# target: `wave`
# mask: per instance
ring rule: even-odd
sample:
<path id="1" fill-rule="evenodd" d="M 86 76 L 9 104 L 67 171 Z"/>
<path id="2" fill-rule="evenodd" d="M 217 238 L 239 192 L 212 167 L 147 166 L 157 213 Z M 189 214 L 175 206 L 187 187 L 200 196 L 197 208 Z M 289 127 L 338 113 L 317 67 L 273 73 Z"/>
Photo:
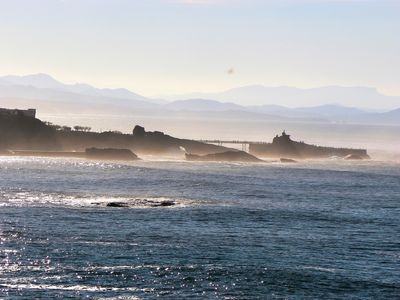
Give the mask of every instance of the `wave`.
<path id="1" fill-rule="evenodd" d="M 133 287 L 126 287 L 122 288 L 114 287 L 100 286 L 78 285 L 67 285 L 45 284 L 23 283 L 19 283 L 11 284 L 3 283 L 2 286 L 11 289 L 19 289 L 17 290 L 26 289 L 49 290 L 60 290 L 69 291 L 100 292 L 140 292 L 148 292 L 152 289 L 141 289 Z M 135 299 L 140 299 L 139 297 Z"/>
<path id="2" fill-rule="evenodd" d="M 304 267 L 304 269 L 309 270 L 311 270 L 323 272 L 333 273 L 337 272 L 337 270 L 333 268 L 327 268 L 316 266 L 308 266 Z"/>

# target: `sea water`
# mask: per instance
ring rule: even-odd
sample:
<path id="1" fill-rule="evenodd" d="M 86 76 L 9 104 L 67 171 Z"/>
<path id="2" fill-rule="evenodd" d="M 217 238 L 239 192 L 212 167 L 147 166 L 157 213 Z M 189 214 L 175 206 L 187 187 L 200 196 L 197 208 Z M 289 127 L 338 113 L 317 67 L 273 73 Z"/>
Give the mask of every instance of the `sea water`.
<path id="1" fill-rule="evenodd" d="M 165 299 L 302 299 L 306 298 L 393 299 L 400 297 L 400 165 L 382 162 L 313 161 L 290 165 L 275 163 L 258 164 L 200 163 L 177 161 L 144 161 L 129 163 L 103 163 L 80 160 L 29 158 L 0 158 L 0 298 L 21 299 L 89 298 L 94 299 L 153 299 L 160 296 Z M 106 207 L 109 202 L 129 202 L 130 208 Z M 175 202 L 175 207 L 157 207 L 152 205 L 166 200 Z"/>

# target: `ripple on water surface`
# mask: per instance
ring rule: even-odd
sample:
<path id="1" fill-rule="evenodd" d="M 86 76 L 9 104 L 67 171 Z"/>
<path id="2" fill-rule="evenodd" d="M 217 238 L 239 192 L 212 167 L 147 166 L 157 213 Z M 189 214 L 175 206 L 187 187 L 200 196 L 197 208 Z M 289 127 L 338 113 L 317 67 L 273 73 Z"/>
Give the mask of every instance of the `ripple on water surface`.
<path id="1" fill-rule="evenodd" d="M 0 159 L 0 297 L 15 299 L 95 298 L 118 299 L 146 299 L 161 296 L 167 299 L 211 298 L 228 299 L 302 299 L 306 298 L 393 299 L 399 296 L 400 228 L 400 170 L 393 166 L 366 162 L 351 164 L 344 162 L 325 164 L 321 162 L 300 163 L 294 166 L 281 165 L 201 164 L 182 162 L 137 162 L 130 164 L 101 163 L 76 160 L 26 158 Z M 107 207 L 109 203 L 129 204 L 125 208 Z M 158 206 L 169 201 L 175 202 L 173 206 Z"/>

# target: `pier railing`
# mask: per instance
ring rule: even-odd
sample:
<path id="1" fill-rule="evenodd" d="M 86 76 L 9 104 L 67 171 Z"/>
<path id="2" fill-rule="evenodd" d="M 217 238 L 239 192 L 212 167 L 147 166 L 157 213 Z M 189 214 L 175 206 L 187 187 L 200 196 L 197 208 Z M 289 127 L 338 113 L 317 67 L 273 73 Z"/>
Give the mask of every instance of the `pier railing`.
<path id="1" fill-rule="evenodd" d="M 213 140 L 203 139 L 201 140 L 196 140 L 196 141 L 209 144 L 215 144 L 220 146 L 225 145 L 229 145 L 236 144 L 241 145 L 242 152 L 243 151 L 248 152 L 249 150 L 249 145 L 252 144 L 271 144 L 267 142 L 258 141 L 254 141 L 238 140 Z"/>

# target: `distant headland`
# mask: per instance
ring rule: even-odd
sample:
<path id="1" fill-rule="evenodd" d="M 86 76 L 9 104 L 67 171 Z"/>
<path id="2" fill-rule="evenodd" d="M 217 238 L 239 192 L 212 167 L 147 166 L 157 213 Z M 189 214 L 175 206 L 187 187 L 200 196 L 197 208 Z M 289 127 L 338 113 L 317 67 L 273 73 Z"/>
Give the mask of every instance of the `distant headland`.
<path id="1" fill-rule="evenodd" d="M 220 145 L 187 139 L 180 139 L 167 135 L 160 131 L 148 132 L 143 127 L 136 125 L 130 135 L 115 131 L 101 132 L 91 132 L 89 127 L 77 126 L 73 128 L 44 122 L 36 118 L 36 109 L 22 110 L 0 108 L 0 155 L 80 157 L 95 159 L 111 159 L 134 160 L 143 155 L 183 158 L 193 161 L 228 161 L 263 162 L 257 157 L 268 158 L 307 159 L 336 157 L 352 159 L 369 159 L 366 149 L 337 148 L 316 146 L 291 140 L 290 136 L 285 132 L 274 138 L 272 143 L 256 143 L 248 142 L 248 153 Z"/>
<path id="2" fill-rule="evenodd" d="M 293 141 L 287 133 L 283 130 L 281 136 L 277 135 L 273 138 L 273 143 L 255 144 L 250 144 L 249 148 L 249 152 L 254 155 L 263 157 L 278 158 L 285 157 L 295 159 L 309 159 L 324 158 L 337 157 L 351 159 L 368 159 L 370 158 L 365 149 L 355 149 L 343 148 L 325 147 L 312 145 L 301 142 Z"/>
<path id="3" fill-rule="evenodd" d="M 126 149 L 131 151 L 137 155 L 151 155 L 155 156 L 184 157 L 185 151 L 196 154 L 201 155 L 224 152 L 229 150 L 228 148 L 216 145 L 208 144 L 187 139 L 180 139 L 165 134 L 159 131 L 149 132 L 140 126 L 135 126 L 131 134 L 125 134 L 116 131 L 100 132 L 91 132 L 89 127 L 77 126 L 73 128 L 66 126 L 61 126 L 47 123 L 35 118 L 35 110 L 0 109 L 0 153 L 7 154 L 13 153 L 19 155 L 28 155 L 28 151 L 41 157 L 47 153 L 51 156 L 57 156 L 57 152 L 60 156 L 78 156 L 92 148 L 103 149 Z M 102 155 L 95 155 L 99 158 Z"/>

